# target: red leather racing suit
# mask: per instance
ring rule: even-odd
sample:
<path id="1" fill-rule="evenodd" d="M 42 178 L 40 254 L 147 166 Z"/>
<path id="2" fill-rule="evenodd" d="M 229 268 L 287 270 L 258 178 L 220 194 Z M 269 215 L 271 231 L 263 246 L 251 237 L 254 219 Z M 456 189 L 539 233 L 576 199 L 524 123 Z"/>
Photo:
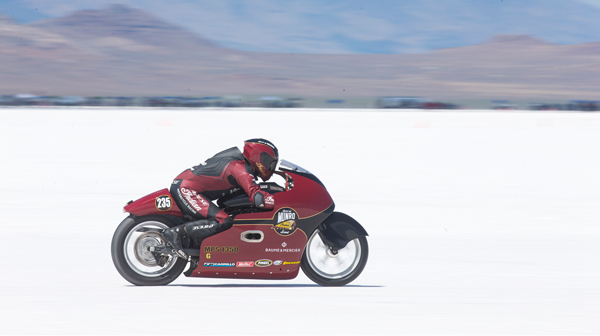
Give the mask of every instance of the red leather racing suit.
<path id="1" fill-rule="evenodd" d="M 230 217 L 211 201 L 213 200 L 244 191 L 254 205 L 262 209 L 269 210 L 273 209 L 274 205 L 273 195 L 261 190 L 252 169 L 246 161 L 242 153 L 237 147 L 233 147 L 217 154 L 203 163 L 186 170 L 175 178 L 171 187 L 171 194 L 182 212 L 196 219 L 214 218 L 221 224 Z"/>

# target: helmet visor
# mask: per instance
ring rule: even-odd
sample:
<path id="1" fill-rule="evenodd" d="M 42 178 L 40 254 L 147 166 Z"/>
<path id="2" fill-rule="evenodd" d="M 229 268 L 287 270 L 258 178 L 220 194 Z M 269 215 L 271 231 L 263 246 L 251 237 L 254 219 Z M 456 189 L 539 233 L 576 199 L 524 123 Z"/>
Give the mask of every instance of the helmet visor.
<path id="1" fill-rule="evenodd" d="M 260 154 L 261 164 L 265 167 L 272 173 L 275 171 L 277 163 L 277 159 L 271 156 L 265 152 L 264 152 Z"/>

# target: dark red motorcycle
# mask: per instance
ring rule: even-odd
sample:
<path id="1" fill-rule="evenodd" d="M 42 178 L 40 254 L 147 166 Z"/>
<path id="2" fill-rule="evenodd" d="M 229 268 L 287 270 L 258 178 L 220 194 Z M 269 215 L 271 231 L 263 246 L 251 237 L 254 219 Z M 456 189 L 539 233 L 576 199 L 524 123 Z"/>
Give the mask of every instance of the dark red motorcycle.
<path id="1" fill-rule="evenodd" d="M 285 187 L 272 183 L 264 183 L 260 186 L 274 194 L 276 207 L 273 211 L 264 211 L 254 207 L 245 194 L 227 199 L 219 199 L 218 205 L 235 218 L 232 228 L 200 241 L 195 238 L 185 238 L 182 244 L 186 253 L 190 256 L 189 260 L 179 258 L 172 248 L 166 244 L 161 235 L 163 230 L 186 222 L 168 190 L 164 189 L 128 203 L 123 209 L 131 214 L 121 222 L 113 237 L 111 251 L 114 264 L 120 274 L 128 281 L 136 285 L 166 285 L 178 278 L 189 262 L 189 267 L 184 274 L 188 277 L 197 277 L 243 279 L 294 279 L 301 268 L 310 279 L 323 286 L 343 286 L 357 278 L 365 267 L 368 257 L 367 232 L 357 221 L 345 214 L 334 211 L 334 202 L 323 184 L 315 175 L 292 163 L 282 160 L 276 173 L 285 179 Z"/>

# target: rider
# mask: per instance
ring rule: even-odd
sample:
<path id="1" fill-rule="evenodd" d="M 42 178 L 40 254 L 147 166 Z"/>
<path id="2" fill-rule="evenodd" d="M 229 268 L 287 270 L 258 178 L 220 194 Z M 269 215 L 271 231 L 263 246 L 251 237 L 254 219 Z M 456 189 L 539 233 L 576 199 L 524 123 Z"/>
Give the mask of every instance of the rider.
<path id="1" fill-rule="evenodd" d="M 257 138 L 244 141 L 243 154 L 236 146 L 218 153 L 200 164 L 184 171 L 176 177 L 171 186 L 170 190 L 175 202 L 185 217 L 190 217 L 195 220 L 163 231 L 162 236 L 175 250 L 181 258 L 188 258 L 181 245 L 181 239 L 187 237 L 203 239 L 228 229 L 232 227 L 233 219 L 211 201 L 216 199 L 243 191 L 248 195 L 250 200 L 256 207 L 266 210 L 271 210 L 275 207 L 273 195 L 262 190 L 256 182 L 257 175 L 265 182 L 270 178 L 275 170 L 279 158 L 277 148 L 268 140 Z"/>

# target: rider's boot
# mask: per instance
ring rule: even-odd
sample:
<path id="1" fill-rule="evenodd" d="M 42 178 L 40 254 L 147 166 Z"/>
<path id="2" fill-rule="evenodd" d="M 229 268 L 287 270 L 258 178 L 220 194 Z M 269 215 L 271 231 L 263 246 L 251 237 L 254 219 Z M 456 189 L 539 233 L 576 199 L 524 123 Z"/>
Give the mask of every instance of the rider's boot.
<path id="1" fill-rule="evenodd" d="M 181 246 L 181 238 L 186 237 L 197 238 L 201 240 L 230 228 L 234 221 L 229 217 L 221 224 L 216 219 L 207 219 L 197 220 L 164 230 L 162 234 L 163 238 L 172 246 L 180 257 L 187 259 L 187 255 Z"/>
<path id="2" fill-rule="evenodd" d="M 173 247 L 178 256 L 182 258 L 187 260 L 188 258 L 187 254 L 183 250 L 181 243 L 181 239 L 185 236 L 184 232 L 184 228 L 185 224 L 184 225 L 180 225 L 172 228 L 166 229 L 162 232 L 162 236 L 167 243 Z"/>

